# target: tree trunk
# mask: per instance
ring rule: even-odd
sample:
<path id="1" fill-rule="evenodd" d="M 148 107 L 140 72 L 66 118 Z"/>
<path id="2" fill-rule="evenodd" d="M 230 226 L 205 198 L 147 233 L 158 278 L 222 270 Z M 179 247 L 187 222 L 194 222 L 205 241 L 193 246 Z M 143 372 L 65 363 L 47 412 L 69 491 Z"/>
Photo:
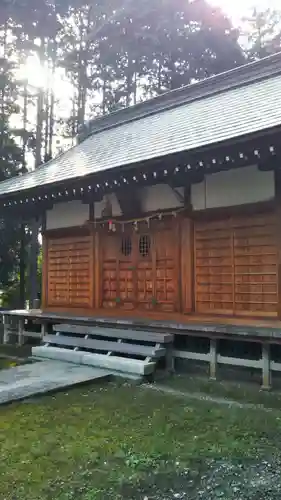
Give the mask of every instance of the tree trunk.
<path id="1" fill-rule="evenodd" d="M 54 117 L 55 99 L 55 95 L 53 89 L 51 85 L 50 92 L 50 97 L 49 118 L 49 129 L 48 140 L 49 144 L 48 153 L 49 159 L 52 159 L 53 155 L 53 146 L 54 124 Z M 54 79 L 56 66 L 57 50 L 57 45 L 56 41 L 54 41 L 51 66 L 52 72 L 52 82 Z"/>
<path id="2" fill-rule="evenodd" d="M 23 308 L 25 307 L 26 294 L 25 279 L 26 264 L 25 260 L 26 256 L 26 247 L 25 249 L 26 242 L 26 238 L 25 225 L 22 221 L 20 228 L 20 253 L 19 257 L 20 261 L 19 266 L 20 290 L 19 294 L 20 300 L 20 307 Z M 22 150 L 23 152 L 23 163 L 25 167 L 26 161 L 26 154 L 27 136 L 26 131 L 27 133 L 27 110 L 28 102 L 27 83 L 25 80 L 24 85 L 24 91 L 23 97 L 24 101 L 23 106 L 23 127 L 24 133 Z"/>
<path id="3" fill-rule="evenodd" d="M 158 63 L 158 67 L 157 84 L 157 94 L 159 95 L 161 94 L 162 84 L 162 65 L 160 59 L 160 57 Z"/>
<path id="4" fill-rule="evenodd" d="M 137 73 L 135 70 L 134 75 L 134 80 L 133 97 L 133 102 L 135 106 L 137 102 Z"/>
<path id="5" fill-rule="evenodd" d="M 6 112 L 5 105 L 6 98 L 5 91 L 5 82 L 2 87 L 1 85 L 0 91 L 1 111 L 1 120 L 0 141 L 0 150 L 2 149 L 3 145 L 4 136 L 5 118 L 5 110 Z M 1 72 L 4 78 L 5 78 L 5 62 L 7 55 L 7 37 L 8 23 L 6 19 L 5 22 L 3 26 L 2 49 L 2 57 L 4 60 L 4 64 Z"/>
<path id="6" fill-rule="evenodd" d="M 49 100 L 50 94 L 49 96 L 50 91 L 48 88 L 45 93 L 45 97 L 44 101 L 45 101 L 44 105 L 45 119 L 44 141 L 44 160 L 46 163 L 49 159 L 48 155 L 49 147 L 49 130 L 50 110 L 50 105 Z"/>
<path id="7" fill-rule="evenodd" d="M 104 75 L 103 79 L 102 96 L 102 114 L 105 115 L 106 113 L 106 79 Z"/>
<path id="8" fill-rule="evenodd" d="M 38 298 L 38 281 L 37 277 L 38 265 L 38 256 L 39 246 L 38 239 L 40 224 L 37 214 L 34 214 L 34 218 L 32 222 L 31 231 L 30 261 L 30 304 L 33 308 L 34 301 Z M 44 94 L 41 88 L 38 93 L 37 102 L 37 113 L 36 136 L 35 163 L 35 168 L 39 167 L 41 163 L 42 138 L 43 124 L 43 108 Z"/>
<path id="9" fill-rule="evenodd" d="M 49 119 L 49 136 L 48 140 L 49 142 L 49 146 L 48 153 L 49 159 L 52 159 L 53 155 L 53 144 L 54 124 L 54 112 L 55 98 L 53 90 L 51 90 L 50 110 Z"/>
<path id="10" fill-rule="evenodd" d="M 131 99 L 133 82 L 133 76 L 134 72 L 133 63 L 131 56 L 128 54 L 127 66 L 126 85 L 126 107 L 129 107 L 131 103 Z"/>
<path id="11" fill-rule="evenodd" d="M 88 14 L 87 25 L 85 34 L 85 27 L 83 19 L 81 14 L 80 35 L 79 49 L 78 66 L 78 125 L 78 129 L 84 125 L 85 119 L 86 104 L 87 94 L 87 72 L 88 56 L 88 52 L 89 42 L 84 42 L 85 35 L 88 31 L 90 19 L 89 18 L 89 12 Z"/>

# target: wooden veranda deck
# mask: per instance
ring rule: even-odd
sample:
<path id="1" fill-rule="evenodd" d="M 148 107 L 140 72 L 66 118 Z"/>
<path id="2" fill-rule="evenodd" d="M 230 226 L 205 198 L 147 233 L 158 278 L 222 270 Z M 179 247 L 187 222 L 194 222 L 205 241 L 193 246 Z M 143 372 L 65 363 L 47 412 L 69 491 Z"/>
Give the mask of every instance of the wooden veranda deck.
<path id="1" fill-rule="evenodd" d="M 156 331 L 170 331 L 174 334 L 178 335 L 203 334 L 213 334 L 217 337 L 234 336 L 241 336 L 245 339 L 256 340 L 259 338 L 275 339 L 275 341 L 281 340 L 281 321 L 278 319 L 270 319 L 222 316 L 216 315 L 198 315 L 194 314 L 184 315 L 180 314 L 174 315 L 172 321 L 169 314 L 165 315 L 161 314 L 161 319 L 155 314 L 144 317 L 140 314 L 126 312 L 123 316 L 115 316 L 113 312 L 97 311 L 95 315 L 89 315 L 86 310 L 77 311 L 76 315 L 65 312 L 50 312 L 37 309 L 29 310 L 9 310 L 1 312 L 4 317 L 12 317 L 22 319 L 28 319 L 44 325 L 57 323 L 90 324 L 99 324 L 116 325 L 125 327 L 146 328 Z"/>
<path id="2" fill-rule="evenodd" d="M 12 333 L 9 328 L 10 319 L 18 321 L 18 329 L 13 333 L 18 335 L 18 343 L 24 343 L 24 337 L 35 336 L 43 338 L 54 324 L 91 325 L 101 328 L 122 328 L 129 331 L 143 330 L 161 334 L 173 334 L 174 342 L 170 347 L 171 366 L 174 370 L 177 360 L 204 362 L 209 364 L 210 378 L 216 379 L 218 365 L 256 369 L 262 373 L 262 387 L 267 388 L 271 387 L 272 372 L 281 372 L 281 320 L 237 318 L 220 316 L 179 315 L 178 320 L 173 315 L 173 322 L 168 316 L 161 319 L 153 318 L 144 318 L 139 315 L 129 315 L 117 318 L 113 315 L 98 314 L 91 316 L 82 313 L 75 315 L 62 312 L 49 312 L 38 310 L 10 310 L 3 313 L 5 330 L 4 341 L 8 341 Z M 231 348 L 228 356 L 221 350 L 220 340 L 228 340 L 236 343 L 249 343 L 249 348 L 240 350 L 239 355 L 234 355 Z M 206 340 L 204 352 L 196 347 L 196 336 Z M 41 325 L 41 332 L 28 331 L 28 322 Z M 193 345 L 188 344 L 189 337 L 194 339 Z"/>

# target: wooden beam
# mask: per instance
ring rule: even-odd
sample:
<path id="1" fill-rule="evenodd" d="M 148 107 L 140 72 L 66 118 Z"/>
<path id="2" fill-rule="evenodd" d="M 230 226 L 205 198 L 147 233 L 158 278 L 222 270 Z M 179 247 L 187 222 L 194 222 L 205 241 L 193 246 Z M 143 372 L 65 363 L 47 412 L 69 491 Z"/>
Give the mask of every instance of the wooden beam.
<path id="1" fill-rule="evenodd" d="M 101 234 L 97 231 L 94 232 L 95 237 L 94 248 L 95 253 L 94 260 L 94 268 L 93 272 L 94 286 L 94 309 L 98 310 L 101 306 L 101 274 L 102 258 L 100 246 L 101 241 L 100 243 Z"/>
<path id="2" fill-rule="evenodd" d="M 93 228 L 91 228 L 90 235 L 91 240 L 90 247 L 90 307 L 92 310 L 95 306 L 95 272 L 96 256 L 95 251 L 96 237 L 96 233 Z"/>
<path id="3" fill-rule="evenodd" d="M 66 237 L 70 237 L 76 235 L 88 235 L 89 233 L 90 228 L 89 226 L 91 225 L 84 225 L 80 226 L 76 226 L 63 228 L 53 229 L 47 230 L 42 233 L 48 237 L 57 238 Z"/>
<path id="4" fill-rule="evenodd" d="M 180 193 L 177 189 L 170 184 L 168 184 L 168 185 L 179 202 L 179 204 L 180 202 L 183 206 L 185 201 L 185 196 Z"/>
<path id="5" fill-rule="evenodd" d="M 95 206 L 94 202 L 90 202 L 92 203 L 89 203 L 89 219 L 90 221 L 94 221 L 95 215 Z"/>
<path id="6" fill-rule="evenodd" d="M 277 255 L 277 269 L 278 277 L 277 281 L 278 285 L 278 317 L 281 318 L 281 227 L 279 222 L 281 219 L 281 173 L 278 169 L 275 172 L 275 185 L 276 207 L 276 216 L 277 220 L 276 229 L 276 233 Z"/>

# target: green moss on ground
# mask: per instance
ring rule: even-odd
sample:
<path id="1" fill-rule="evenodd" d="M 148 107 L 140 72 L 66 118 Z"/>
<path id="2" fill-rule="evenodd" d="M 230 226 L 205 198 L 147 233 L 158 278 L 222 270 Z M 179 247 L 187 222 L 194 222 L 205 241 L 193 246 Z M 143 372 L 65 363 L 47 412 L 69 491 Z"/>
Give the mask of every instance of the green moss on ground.
<path id="1" fill-rule="evenodd" d="M 17 362 L 10 359 L 2 358 L 0 358 L 0 370 L 9 368 L 17 365 Z"/>
<path id="2" fill-rule="evenodd" d="M 0 471 L 0 499 L 43 500 L 84 500 L 130 498 L 144 498 L 143 486 L 155 482 L 156 478 L 169 478 L 189 468 L 197 475 L 208 459 L 237 461 L 261 460 L 265 457 L 280 457 L 281 415 L 278 411 L 269 412 L 226 407 L 199 401 L 191 401 L 136 386 L 103 383 L 105 384 L 73 389 L 67 393 L 61 393 L 0 408 L 0 444 L 1 456 Z"/>
<path id="3" fill-rule="evenodd" d="M 224 398 L 241 403 L 250 404 L 259 406 L 259 405 L 278 410 L 281 409 L 281 390 L 264 391 L 258 384 L 250 383 L 242 383 L 227 381 L 212 381 L 203 377 L 190 376 L 182 374 L 175 374 L 174 376 L 164 377 L 163 376 L 159 379 L 158 383 L 179 391 L 194 394 L 194 393 L 203 394 L 215 398 Z"/>
<path id="4" fill-rule="evenodd" d="M 13 356 L 21 358 L 26 358 L 30 356 L 32 347 L 31 345 L 27 344 L 21 346 L 14 344 L 7 344 L 5 345 L 0 345 L 0 354 L 2 355 Z"/>

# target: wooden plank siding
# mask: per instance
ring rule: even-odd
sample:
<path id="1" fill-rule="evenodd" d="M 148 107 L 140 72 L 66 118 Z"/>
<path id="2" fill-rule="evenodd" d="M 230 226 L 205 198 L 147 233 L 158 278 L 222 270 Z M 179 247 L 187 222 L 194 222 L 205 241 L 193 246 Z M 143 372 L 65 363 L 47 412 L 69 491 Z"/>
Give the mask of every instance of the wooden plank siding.
<path id="1" fill-rule="evenodd" d="M 48 282 L 47 286 L 48 306 L 85 307 L 92 307 L 93 301 L 92 273 L 93 259 L 91 254 L 92 244 L 90 235 L 76 234 L 75 235 L 66 237 L 57 237 L 48 239 Z"/>
<path id="2" fill-rule="evenodd" d="M 259 213 L 221 214 L 206 218 L 203 213 L 198 219 L 190 216 L 167 217 L 149 224 L 141 222 L 137 229 L 125 226 L 123 231 L 110 232 L 106 229 L 85 229 L 72 228 L 61 234 L 45 233 L 43 241 L 43 309 L 50 311 L 68 311 L 87 310 L 90 316 L 102 311 L 119 316 L 141 314 L 145 317 L 166 318 L 168 314 L 172 320 L 186 314 L 221 315 L 232 317 L 280 317 L 279 273 L 281 249 L 281 241 L 277 215 L 281 211 L 276 209 Z"/>
<path id="3" fill-rule="evenodd" d="M 257 214 L 250 217 L 229 217 L 212 221 L 196 221 L 195 228 L 194 248 L 195 254 L 195 288 L 196 312 L 232 315 L 277 316 L 278 312 L 278 255 L 277 222 L 275 214 Z"/>

